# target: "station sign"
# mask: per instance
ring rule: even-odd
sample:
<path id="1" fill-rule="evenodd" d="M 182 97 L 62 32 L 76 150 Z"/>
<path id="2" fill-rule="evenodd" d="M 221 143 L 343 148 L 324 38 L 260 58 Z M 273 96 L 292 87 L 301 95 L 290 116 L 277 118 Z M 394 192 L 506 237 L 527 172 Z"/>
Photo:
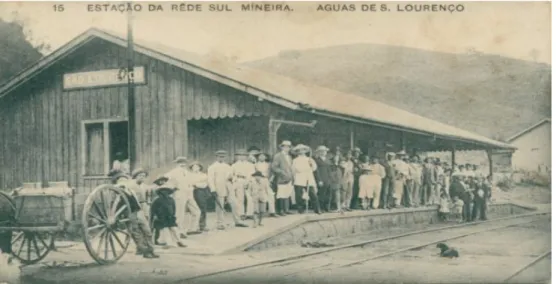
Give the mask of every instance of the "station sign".
<path id="1" fill-rule="evenodd" d="M 96 71 L 72 73 L 63 74 L 63 90 L 76 89 L 91 88 L 115 86 L 128 84 L 128 78 L 131 77 L 133 84 L 146 84 L 145 70 L 144 66 L 134 67 L 134 71 L 130 74 L 126 68 L 114 69 L 109 69 Z"/>

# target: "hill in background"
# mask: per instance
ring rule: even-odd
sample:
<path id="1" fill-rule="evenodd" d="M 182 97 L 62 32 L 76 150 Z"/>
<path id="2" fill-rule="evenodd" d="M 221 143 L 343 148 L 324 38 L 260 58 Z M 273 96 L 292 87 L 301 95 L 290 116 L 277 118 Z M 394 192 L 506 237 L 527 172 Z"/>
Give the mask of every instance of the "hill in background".
<path id="1" fill-rule="evenodd" d="M 351 93 L 375 100 L 433 119 L 492 138 L 502 140 L 546 117 L 550 117 L 550 75 L 551 69 L 550 65 L 473 52 L 468 54 L 450 54 L 395 46 L 371 44 L 354 44 L 306 50 L 284 51 L 277 56 L 246 63 L 245 65 L 329 88 Z"/>
<path id="2" fill-rule="evenodd" d="M 17 74 L 37 61 L 43 56 L 41 52 L 43 50 L 49 50 L 48 46 L 44 44 L 34 47 L 30 42 L 31 37 L 25 33 L 24 23 L 17 21 L 11 22 L 7 22 L 0 19 L 0 87 L 13 76 Z"/>

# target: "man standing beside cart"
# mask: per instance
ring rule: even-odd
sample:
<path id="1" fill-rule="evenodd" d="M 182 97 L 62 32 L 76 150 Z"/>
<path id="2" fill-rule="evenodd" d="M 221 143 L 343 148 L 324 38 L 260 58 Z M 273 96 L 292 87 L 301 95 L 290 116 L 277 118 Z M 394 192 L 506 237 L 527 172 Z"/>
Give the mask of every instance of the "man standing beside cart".
<path id="1" fill-rule="evenodd" d="M 138 200 L 135 190 L 137 190 L 139 186 L 136 180 L 131 180 L 129 176 L 119 171 L 112 171 L 109 175 L 113 183 L 119 186 L 123 189 L 125 195 L 128 199 L 130 205 L 131 215 L 129 216 L 131 223 L 131 235 L 137 247 L 137 254 L 142 255 L 146 258 L 158 258 L 159 256 L 155 254 L 152 242 L 152 236 L 149 224 Z M 138 172 L 143 171 L 138 168 Z"/>

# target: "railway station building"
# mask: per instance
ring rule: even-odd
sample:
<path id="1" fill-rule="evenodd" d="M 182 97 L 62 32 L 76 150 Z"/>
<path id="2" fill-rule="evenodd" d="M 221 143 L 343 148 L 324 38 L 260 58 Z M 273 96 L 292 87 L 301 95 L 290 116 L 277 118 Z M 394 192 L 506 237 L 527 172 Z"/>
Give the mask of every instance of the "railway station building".
<path id="1" fill-rule="evenodd" d="M 135 111 L 134 154 L 135 164 L 131 166 L 154 169 L 166 166 L 177 156 L 186 156 L 193 160 L 199 160 L 206 168 L 214 159 L 216 149 L 226 149 L 232 156 L 235 150 L 256 146 L 270 154 L 274 153 L 280 140 L 285 139 L 315 147 L 322 144 L 332 149 L 337 146 L 347 149 L 358 147 L 366 153 L 383 157 L 386 152 L 404 150 L 411 152 L 483 150 L 489 152 L 501 150 L 515 150 L 513 146 L 365 98 L 303 83 L 284 77 L 226 63 L 218 62 L 158 44 L 136 40 L 134 49 Z M 22 72 L 0 87 L 0 189 L 16 188 L 25 183 L 64 181 L 76 190 L 77 195 L 86 196 L 93 188 L 108 181 L 106 175 L 117 151 L 128 152 L 128 94 L 126 72 L 126 38 L 117 34 L 91 28 Z"/>

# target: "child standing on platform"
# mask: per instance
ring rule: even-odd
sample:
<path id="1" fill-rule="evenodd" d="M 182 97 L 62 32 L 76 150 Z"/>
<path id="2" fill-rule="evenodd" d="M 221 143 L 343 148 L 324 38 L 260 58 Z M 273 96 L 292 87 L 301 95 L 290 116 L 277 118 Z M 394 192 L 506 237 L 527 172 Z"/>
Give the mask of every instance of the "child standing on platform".
<path id="1" fill-rule="evenodd" d="M 253 227 L 262 226 L 262 221 L 263 215 L 266 211 L 266 204 L 268 200 L 268 193 L 270 186 L 268 181 L 260 171 L 256 171 L 252 176 L 253 178 L 250 182 L 248 188 L 248 192 L 251 196 L 253 201 L 254 213 L 254 222 Z"/>
<path id="2" fill-rule="evenodd" d="M 153 224 L 155 229 L 160 230 L 160 234 L 162 234 L 166 244 L 181 247 L 187 247 L 180 240 L 178 236 L 176 218 L 176 203 L 172 196 L 175 190 L 175 187 L 164 182 L 164 178 L 159 178 L 155 183 L 160 185 L 154 190 L 158 196 L 152 204 L 151 208 Z"/>
<path id="3" fill-rule="evenodd" d="M 454 203 L 452 209 L 452 211 L 457 221 L 458 219 L 460 223 L 465 221 L 463 218 L 463 210 L 464 202 L 458 196 L 454 196 Z"/>
<path id="4" fill-rule="evenodd" d="M 257 171 L 261 172 L 268 181 L 270 186 L 271 181 L 271 177 L 270 164 L 268 161 L 269 160 L 268 155 L 264 153 L 260 153 L 257 157 L 257 162 L 255 165 L 256 172 Z M 277 217 L 275 207 L 276 200 L 275 199 L 275 193 L 269 185 L 268 199 L 267 204 L 268 202 L 268 208 L 269 216 L 272 217 Z"/>
<path id="5" fill-rule="evenodd" d="M 446 192 L 442 192 L 440 196 L 439 209 L 439 216 L 441 221 L 447 221 L 448 219 L 448 215 L 450 212 L 450 202 Z"/>

